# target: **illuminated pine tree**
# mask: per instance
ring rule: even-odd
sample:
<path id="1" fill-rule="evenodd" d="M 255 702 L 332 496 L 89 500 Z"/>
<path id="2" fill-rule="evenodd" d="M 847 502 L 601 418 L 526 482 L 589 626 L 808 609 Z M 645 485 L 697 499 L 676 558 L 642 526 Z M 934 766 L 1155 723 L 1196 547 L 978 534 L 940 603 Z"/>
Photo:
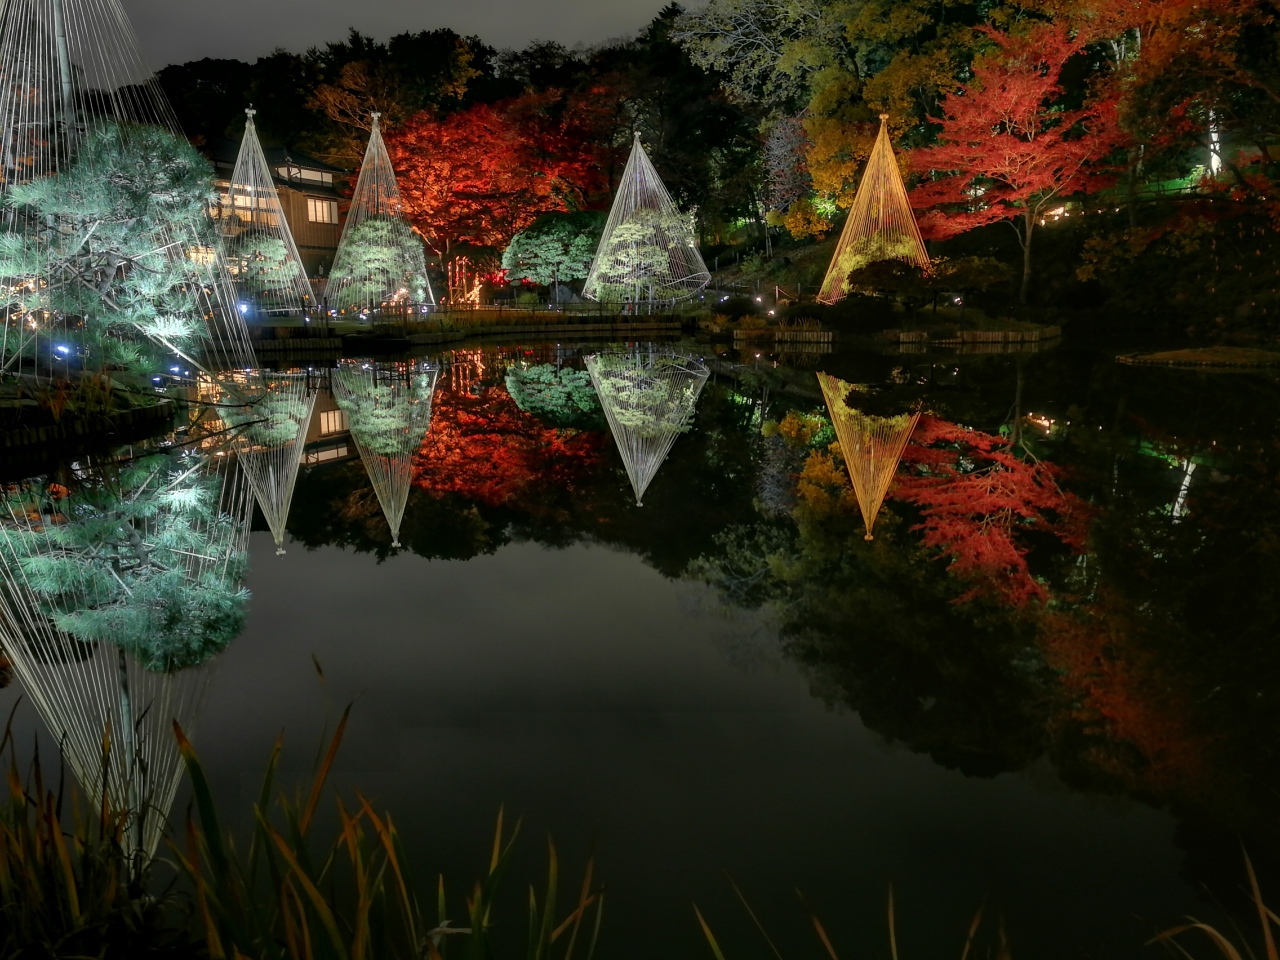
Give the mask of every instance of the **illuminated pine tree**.
<path id="1" fill-rule="evenodd" d="M 888 133 L 888 114 L 880 114 L 881 126 L 818 297 L 819 301 L 829 304 L 842 300 L 847 294 L 846 283 L 851 272 L 879 260 L 900 259 L 928 272 L 930 262 L 894 156 Z"/>
<path id="2" fill-rule="evenodd" d="M 672 302 L 693 296 L 709 282 L 710 276 L 698 250 L 692 220 L 680 213 L 651 163 L 637 135 L 582 293 L 587 298 L 602 301 Z"/>
<path id="3" fill-rule="evenodd" d="M 371 309 L 387 303 L 434 303 L 427 275 L 423 242 L 406 220 L 404 206 L 378 123 L 379 114 L 374 113 L 370 138 L 329 278 L 328 288 L 330 304 L 343 311 Z"/>
<path id="4" fill-rule="evenodd" d="M 220 225 L 225 243 L 228 269 L 236 289 L 237 301 L 260 310 L 282 310 L 297 313 L 312 302 L 311 289 L 277 192 L 273 175 L 261 148 L 253 118 L 256 111 L 249 108 L 243 137 L 224 203 Z"/>

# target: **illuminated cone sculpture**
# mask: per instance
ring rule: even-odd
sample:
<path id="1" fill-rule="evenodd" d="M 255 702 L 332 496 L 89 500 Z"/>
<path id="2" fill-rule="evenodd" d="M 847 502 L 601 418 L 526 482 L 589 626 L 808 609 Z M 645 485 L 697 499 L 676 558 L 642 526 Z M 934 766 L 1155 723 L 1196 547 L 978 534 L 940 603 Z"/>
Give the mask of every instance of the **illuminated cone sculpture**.
<path id="1" fill-rule="evenodd" d="M 433 394 L 440 371 L 438 366 L 425 361 L 414 361 L 386 364 L 344 359 L 332 375 L 333 395 L 339 407 L 347 415 L 349 429 L 390 528 L 393 548 L 400 548 L 399 534 L 411 486 L 413 459 L 421 446 L 430 424 Z"/>
<path id="2" fill-rule="evenodd" d="M 359 312 L 389 304 L 431 304 L 434 300 L 427 274 L 422 240 L 408 223 L 393 169 L 379 127 L 379 114 L 375 113 L 370 138 L 330 274 L 327 288 L 330 305 L 345 312 Z"/>
<path id="3" fill-rule="evenodd" d="M 881 126 L 818 298 L 821 303 L 832 304 L 845 298 L 847 279 L 852 271 L 881 260 L 899 259 L 928 271 L 930 263 L 890 142 L 887 125 L 888 114 L 880 114 Z"/>
<path id="4" fill-rule="evenodd" d="M 0 372 L 44 379 L 66 377 L 66 364 L 78 353 L 86 370 L 138 366 L 138 349 L 159 347 L 186 369 L 232 369 L 256 366 L 246 327 L 234 304 L 209 207 L 211 173 L 207 161 L 187 142 L 155 78 L 143 64 L 120 0 L 7 0 L 0 8 Z"/>
<path id="5" fill-rule="evenodd" d="M 582 293 L 586 298 L 604 302 L 673 302 L 691 297 L 708 284 L 710 276 L 698 250 L 692 221 L 680 213 L 651 163 L 637 135 Z"/>
<path id="6" fill-rule="evenodd" d="M 707 367 L 691 357 L 648 348 L 622 353 L 603 353 L 587 357 L 585 363 L 607 419 L 639 506 L 647 489 L 680 434 L 688 431 L 698 397 L 709 376 Z"/>
<path id="7" fill-rule="evenodd" d="M 232 458 L 197 442 L 186 446 L 133 446 L 121 459 L 81 465 L 71 486 L 41 476 L 5 488 L 0 505 L 0 644 L 92 804 L 104 797 L 110 812 L 127 814 L 123 842 L 129 854 L 143 860 L 154 853 L 184 770 L 173 728 L 174 721 L 191 737 L 199 714 L 212 659 L 242 630 L 248 595 L 240 583 L 246 569 L 251 495 Z"/>
<path id="8" fill-rule="evenodd" d="M 222 413 L 223 420 L 239 426 L 231 443 L 271 531 L 279 555 L 286 553 L 283 546 L 287 520 L 316 400 L 308 375 L 304 373 L 286 374 L 265 372 L 261 376 L 266 391 L 256 401 L 246 407 L 230 407 Z"/>
<path id="9" fill-rule="evenodd" d="M 866 528 L 865 540 L 871 540 L 874 523 L 893 480 L 905 446 L 920 417 L 919 411 L 895 417 L 877 417 L 865 414 L 847 404 L 852 385 L 827 374 L 819 372 L 818 379 L 828 407 Z"/>
<path id="10" fill-rule="evenodd" d="M 226 261 L 241 312 L 255 314 L 276 311 L 299 314 L 312 302 L 312 293 L 296 244 L 284 215 L 271 170 L 263 153 L 253 118 L 256 111 L 249 109 L 244 133 L 219 223 L 224 240 Z"/>

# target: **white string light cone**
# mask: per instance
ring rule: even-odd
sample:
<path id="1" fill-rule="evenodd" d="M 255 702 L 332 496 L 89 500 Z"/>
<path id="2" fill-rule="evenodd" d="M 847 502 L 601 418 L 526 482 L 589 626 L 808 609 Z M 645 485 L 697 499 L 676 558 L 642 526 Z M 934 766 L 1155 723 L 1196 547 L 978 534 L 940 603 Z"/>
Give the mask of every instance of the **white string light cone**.
<path id="1" fill-rule="evenodd" d="M 380 131 L 379 114 L 374 113 L 370 138 L 327 284 L 330 306 L 346 312 L 360 312 L 388 305 L 433 304 L 434 300 L 426 270 L 423 242 L 408 223 L 393 168 Z"/>
<path id="2" fill-rule="evenodd" d="M 347 416 L 349 429 L 390 528 L 394 548 L 400 548 L 399 533 L 411 485 L 413 457 L 419 451 L 430 424 L 433 394 L 440 372 L 439 365 L 419 360 L 395 363 L 375 363 L 371 361 L 345 360 L 332 372 L 333 397 Z"/>
<path id="3" fill-rule="evenodd" d="M 231 444 L 241 465 L 274 538 L 277 555 L 283 555 L 287 520 L 314 410 L 316 394 L 306 373 L 263 373 L 265 393 L 249 406 L 229 408 L 222 413 L 223 421 L 240 425 Z"/>
<path id="4" fill-rule="evenodd" d="M 253 118 L 256 112 L 249 108 L 244 133 L 219 224 L 223 236 L 228 270 L 234 284 L 238 306 L 242 313 L 254 315 L 275 311 L 298 314 L 312 303 L 311 289 L 277 192 L 272 172 L 263 153 Z"/>
<path id="5" fill-rule="evenodd" d="M 710 275 L 698 250 L 692 221 L 679 211 L 653 167 L 637 135 L 582 293 L 587 298 L 604 302 L 674 302 L 691 297 L 708 284 Z"/>
<path id="6" fill-rule="evenodd" d="M 143 65 L 131 27 L 118 0 L 8 0 L 0 6 L 0 328 L 0 372 L 48 380 L 71 378 L 72 371 L 137 367 L 139 346 L 148 340 L 189 368 L 220 369 L 255 367 L 247 330 L 233 303 L 209 210 L 213 195 L 211 168 L 182 135 L 156 80 Z"/>
<path id="7" fill-rule="evenodd" d="M 893 152 L 887 128 L 888 114 L 880 114 L 881 126 L 818 298 L 821 303 L 832 304 L 844 299 L 849 273 L 876 261 L 898 258 L 928 272 L 931 265 Z"/>
<path id="8" fill-rule="evenodd" d="M 80 466 L 70 483 L 38 477 L 5 489 L 0 511 L 0 644 L 83 788 L 94 802 L 104 795 L 111 811 L 128 812 L 125 835 L 128 851 L 142 859 L 154 854 L 184 769 L 171 726 L 176 719 L 190 736 L 196 725 L 213 658 L 242 629 L 247 593 L 239 584 L 246 568 L 251 494 L 233 460 L 219 446 L 195 443 L 182 447 L 133 447 L 116 459 Z"/>
<path id="9" fill-rule="evenodd" d="M 708 368 L 690 356 L 672 353 L 651 346 L 626 352 L 597 354 L 586 357 L 585 364 L 600 400 L 639 505 L 645 492 L 680 434 L 688 430 L 698 397 L 709 376 Z"/>

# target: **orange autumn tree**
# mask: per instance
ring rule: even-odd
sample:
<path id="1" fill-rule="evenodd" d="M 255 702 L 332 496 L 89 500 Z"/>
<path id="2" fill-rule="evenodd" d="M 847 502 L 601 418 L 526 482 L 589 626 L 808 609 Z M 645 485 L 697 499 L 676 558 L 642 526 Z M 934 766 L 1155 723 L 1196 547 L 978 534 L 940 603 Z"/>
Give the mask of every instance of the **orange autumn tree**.
<path id="1" fill-rule="evenodd" d="M 532 92 L 493 105 L 481 103 L 443 118 L 423 111 L 386 135 L 388 151 L 394 165 L 409 218 L 435 253 L 444 254 L 457 243 L 501 248 L 543 213 L 580 209 L 588 197 L 605 186 L 591 139 L 589 108 L 554 91 Z"/>
<path id="2" fill-rule="evenodd" d="M 975 61 L 972 79 L 943 98 L 936 145 L 911 152 L 911 165 L 923 180 L 910 196 L 913 207 L 926 211 L 919 224 L 925 238 L 943 239 L 989 223 L 1011 220 L 1024 253 L 1020 300 L 1025 303 L 1032 274 L 1032 241 L 1037 224 L 1047 210 L 1073 194 L 1093 192 L 1116 181 L 1116 170 L 1108 158 L 1126 139 L 1115 122 L 1115 95 L 1091 100 L 1078 109 L 1065 106 L 1061 78 L 1065 64 L 1083 50 L 1083 42 L 1058 25 L 1039 24 L 1017 37 L 986 27 L 981 31 L 994 42 L 994 49 Z"/>

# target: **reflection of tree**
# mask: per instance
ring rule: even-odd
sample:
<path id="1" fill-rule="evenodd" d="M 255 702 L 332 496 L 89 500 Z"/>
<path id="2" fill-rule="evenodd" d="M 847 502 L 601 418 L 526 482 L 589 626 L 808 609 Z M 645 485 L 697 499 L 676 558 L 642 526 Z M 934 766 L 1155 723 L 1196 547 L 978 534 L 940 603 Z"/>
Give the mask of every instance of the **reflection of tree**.
<path id="1" fill-rule="evenodd" d="M 1036 533 L 1045 547 L 1056 540 L 1078 552 L 1084 549 L 1090 512 L 1082 501 L 1059 488 L 1059 471 L 1051 463 L 1020 455 L 1008 440 L 931 417 L 921 418 L 916 434 L 902 455 L 912 472 L 899 479 L 894 496 L 921 509 L 924 546 L 939 549 L 950 558 L 950 571 L 973 585 L 966 597 L 986 593 L 1018 606 L 1032 599 L 1047 601 L 1048 589 L 1033 576 L 1026 559 Z"/>
<path id="2" fill-rule="evenodd" d="M 334 399 L 346 415 L 351 433 L 388 522 L 394 547 L 400 546 L 399 533 L 412 482 L 412 461 L 432 418 L 432 399 L 440 368 L 428 361 L 409 361 L 385 365 L 345 360 L 331 373 Z"/>
<path id="3" fill-rule="evenodd" d="M 546 426 L 520 408 L 508 393 L 499 388 L 487 388 L 476 397 L 464 391 L 440 391 L 435 416 L 415 465 L 415 484 L 437 494 L 456 493 L 470 501 L 490 506 L 509 504 L 531 511 L 550 510 L 563 516 L 562 497 L 571 496 L 580 475 L 598 461 L 601 435 Z"/>
<path id="4" fill-rule="evenodd" d="M 550 426 L 600 430 L 605 424 L 599 400 L 587 372 L 566 367 L 559 367 L 549 364 L 511 366 L 508 370 L 505 383 L 509 395 L 522 410 L 532 414 Z"/>
<path id="5" fill-rule="evenodd" d="M 689 430 L 697 400 L 709 375 L 708 368 L 690 356 L 663 352 L 650 345 L 648 349 L 635 348 L 628 352 L 595 354 L 586 358 L 586 365 L 639 504 L 678 436 Z"/>
<path id="6" fill-rule="evenodd" d="M 129 846 L 133 851 L 153 851 L 162 826 L 150 812 L 166 813 L 182 774 L 170 727 L 175 718 L 190 728 L 198 710 L 206 674 L 200 668 L 242 630 L 248 593 L 239 585 L 246 568 L 249 495 L 230 460 L 209 450 L 173 448 L 78 466 L 67 485 L 37 478 L 6 489 L 0 521 L 0 639 L 85 790 L 130 816 Z"/>
<path id="7" fill-rule="evenodd" d="M 752 451 L 748 429 L 753 408 L 724 389 L 704 391 L 696 417 L 697 442 L 677 446 L 664 467 L 671 481 L 656 488 L 648 498 L 662 515 L 677 518 L 678 537 L 667 524 L 656 524 L 618 491 L 623 469 L 603 433 L 550 428 L 519 408 L 504 389 L 501 377 L 468 387 L 443 378 L 436 392 L 432 426 L 414 463 L 414 483 L 405 513 L 400 540 L 421 556 L 460 558 L 491 552 L 509 541 L 530 541 L 557 547 L 583 541 L 615 544 L 639 555 L 667 576 L 677 577 L 691 559 L 710 548 L 712 536 L 751 506 Z M 294 538 L 310 546 L 337 544 L 380 553 L 386 549 L 378 512 L 359 465 L 337 464 L 314 470 L 300 478 L 290 528 Z M 486 368 L 501 368 L 497 351 L 483 355 Z"/>
<path id="8" fill-rule="evenodd" d="M 46 616 L 64 633 L 86 643 L 108 642 L 133 655 L 151 671 L 171 671 L 199 665 L 223 649 L 242 630 L 247 594 L 239 585 L 248 558 L 233 547 L 235 519 L 219 512 L 220 477 L 204 475 L 202 460 L 154 455 L 131 461 L 69 493 L 59 494 L 55 488 L 26 488 L 10 497 L 9 512 L 50 518 L 39 525 L 18 525 L 5 532 L 7 546 Z"/>
<path id="9" fill-rule="evenodd" d="M 791 517 L 778 520 L 759 519 L 727 530 L 716 538 L 716 547 L 692 564 L 687 575 L 716 586 L 731 603 L 767 608 L 778 623 L 786 654 L 803 665 L 815 694 L 831 704 L 855 709 L 869 728 L 928 753 L 940 763 L 982 776 L 1023 767 L 1041 754 L 1047 739 L 1040 670 L 1025 661 L 1032 634 L 1024 621 L 983 605 L 955 603 L 963 590 L 915 542 L 915 537 L 892 513 L 883 515 L 877 541 L 865 542 L 860 511 L 846 472 L 830 455 L 811 455 L 798 479 L 796 505 Z"/>

